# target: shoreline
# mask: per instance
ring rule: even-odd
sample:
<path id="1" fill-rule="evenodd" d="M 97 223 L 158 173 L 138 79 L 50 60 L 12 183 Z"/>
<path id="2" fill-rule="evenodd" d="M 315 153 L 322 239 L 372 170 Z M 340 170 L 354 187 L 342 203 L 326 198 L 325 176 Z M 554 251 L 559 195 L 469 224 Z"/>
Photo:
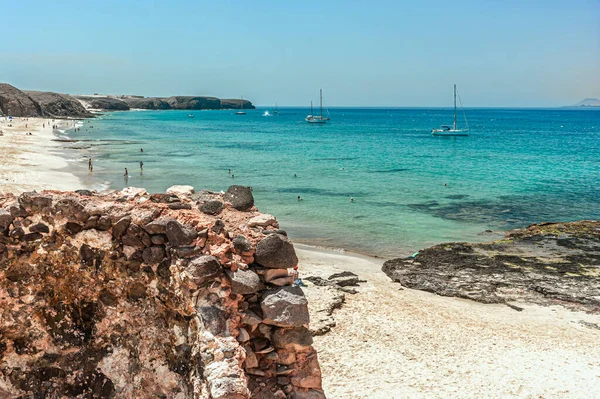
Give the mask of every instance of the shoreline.
<path id="1" fill-rule="evenodd" d="M 382 399 L 397 398 L 479 398 L 520 397 L 590 398 L 600 390 L 600 350 L 596 344 L 600 332 L 587 326 L 600 323 L 600 315 L 571 310 L 562 306 L 544 306 L 523 302 L 513 302 L 524 310 L 519 312 L 504 304 L 485 304 L 462 298 L 440 296 L 433 293 L 406 288 L 388 278 L 380 269 L 383 259 L 335 253 L 297 246 L 300 276 L 318 276 L 324 279 L 334 273 L 349 271 L 366 281 L 356 288 L 357 294 L 341 293 L 346 297 L 332 314 L 335 324 L 330 331 L 313 337 L 313 344 L 319 355 L 325 393 L 330 397 L 352 399 L 367 398 Z M 341 292 L 306 281 L 305 293 L 311 307 Z M 311 323 L 320 321 L 323 309 L 311 314 Z"/>
<path id="2" fill-rule="evenodd" d="M 6 118 L 0 118 L 0 130 L 3 134 L 0 138 L 0 152 L 4 155 L 0 160 L 0 192 L 8 192 L 17 193 L 35 190 L 73 190 L 85 188 L 85 184 L 76 174 L 68 170 L 71 164 L 65 154 L 60 154 L 64 149 L 59 141 L 55 141 L 58 136 L 52 127 L 53 124 L 57 124 L 59 129 L 68 128 L 69 119 L 30 118 L 13 118 L 11 122 Z"/>

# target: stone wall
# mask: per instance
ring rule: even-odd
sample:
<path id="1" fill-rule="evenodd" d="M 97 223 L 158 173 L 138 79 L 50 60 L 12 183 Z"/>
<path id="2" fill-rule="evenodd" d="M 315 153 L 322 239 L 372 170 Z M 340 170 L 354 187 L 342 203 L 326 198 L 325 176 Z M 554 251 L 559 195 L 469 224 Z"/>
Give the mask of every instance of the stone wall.
<path id="1" fill-rule="evenodd" d="M 302 289 L 292 286 L 291 268 L 298 262 L 293 247 L 272 216 L 257 213 L 250 189 L 233 185 L 226 193 L 194 192 L 191 187 L 174 187 L 165 194 L 147 194 L 142 188 L 100 193 L 51 191 L 0 195 L 0 397 L 47 398 L 243 398 L 324 398 L 317 352 L 312 347 L 307 302 Z"/>

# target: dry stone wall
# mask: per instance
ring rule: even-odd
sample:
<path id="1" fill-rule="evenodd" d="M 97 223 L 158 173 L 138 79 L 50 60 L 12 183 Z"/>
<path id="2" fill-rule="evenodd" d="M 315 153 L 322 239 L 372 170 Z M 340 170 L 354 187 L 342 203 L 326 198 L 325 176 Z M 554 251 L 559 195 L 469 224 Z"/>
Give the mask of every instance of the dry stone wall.
<path id="1" fill-rule="evenodd" d="M 317 354 L 312 346 L 306 297 L 300 288 L 294 287 L 290 269 L 298 262 L 292 245 L 273 217 L 256 211 L 250 190 L 239 186 L 229 189 L 227 195 L 189 190 L 168 194 L 149 194 L 141 188 L 99 193 L 82 190 L 77 192 L 50 191 L 0 195 L 0 398 L 201 398 L 205 399 L 280 398 L 324 398 Z"/>

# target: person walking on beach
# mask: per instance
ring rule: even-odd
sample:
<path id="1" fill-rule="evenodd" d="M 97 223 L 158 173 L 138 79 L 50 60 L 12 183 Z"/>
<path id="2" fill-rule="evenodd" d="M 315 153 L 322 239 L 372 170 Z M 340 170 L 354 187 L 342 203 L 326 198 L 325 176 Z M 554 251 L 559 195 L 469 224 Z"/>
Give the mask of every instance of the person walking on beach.
<path id="1" fill-rule="evenodd" d="M 124 176 L 127 180 L 128 176 L 129 178 L 128 174 L 128 170 L 126 167 L 125 170 Z"/>
<path id="2" fill-rule="evenodd" d="M 144 162 L 140 161 L 140 170 L 143 170 L 143 163 Z"/>

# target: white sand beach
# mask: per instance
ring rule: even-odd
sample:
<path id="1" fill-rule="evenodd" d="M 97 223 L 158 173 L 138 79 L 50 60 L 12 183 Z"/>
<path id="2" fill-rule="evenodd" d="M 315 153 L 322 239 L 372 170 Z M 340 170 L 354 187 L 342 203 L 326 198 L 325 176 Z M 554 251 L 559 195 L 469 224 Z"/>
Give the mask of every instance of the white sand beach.
<path id="1" fill-rule="evenodd" d="M 3 117 L 0 121 L 0 130 L 2 134 L 0 138 L 0 192 L 15 192 L 47 189 L 72 190 L 83 188 L 79 178 L 65 170 L 68 166 L 67 161 L 55 152 L 61 147 L 62 143 L 52 140 L 56 138 L 52 129 L 53 124 L 61 125 L 68 122 L 64 121 L 41 118 L 14 118 L 10 121 Z"/>
<path id="2" fill-rule="evenodd" d="M 545 307 L 519 303 L 524 310 L 520 313 L 502 304 L 487 305 L 463 299 L 443 297 L 420 291 L 401 288 L 400 284 L 394 283 L 380 270 L 383 260 L 324 251 L 296 245 L 303 273 L 326 277 L 335 272 L 352 271 L 368 282 L 361 284 L 358 294 L 345 294 L 346 302 L 333 314 L 337 324 L 329 333 L 314 338 L 322 370 L 324 389 L 329 398 L 374 398 L 389 399 L 412 398 L 576 398 L 587 399 L 600 397 L 600 330 L 584 326 L 579 322 L 600 323 L 600 316 L 570 311 L 562 307 Z M 306 293 L 310 302 L 319 291 L 307 284 Z"/>

